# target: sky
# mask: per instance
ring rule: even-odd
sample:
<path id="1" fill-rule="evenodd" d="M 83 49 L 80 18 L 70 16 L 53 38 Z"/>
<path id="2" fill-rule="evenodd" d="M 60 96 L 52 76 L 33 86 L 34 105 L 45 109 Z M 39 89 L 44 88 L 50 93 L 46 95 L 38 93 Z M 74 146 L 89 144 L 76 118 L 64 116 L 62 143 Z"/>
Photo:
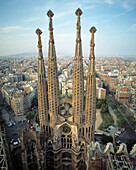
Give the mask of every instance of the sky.
<path id="1" fill-rule="evenodd" d="M 54 15 L 53 19 L 54 35 L 55 44 L 56 50 L 57 55 L 65 55 L 74 56 L 75 49 L 76 35 L 76 27 L 77 17 L 75 14 L 76 9 L 79 8 L 81 9 L 83 13 L 81 16 L 81 30 L 82 46 L 83 56 L 89 56 L 90 46 L 90 42 L 91 34 L 89 30 L 92 26 L 96 27 L 97 31 L 95 34 L 95 56 L 127 56 L 136 55 L 136 0 L 0 0 L 0 56 L 3 56 L 27 52 L 32 53 L 38 53 L 37 44 L 37 40 L 38 38 L 35 31 L 38 27 L 42 30 L 43 34 L 41 35 L 43 47 L 43 54 L 47 56 L 48 50 L 49 30 L 48 32 L 49 19 L 47 15 L 46 15 L 49 9 L 53 11 Z"/>

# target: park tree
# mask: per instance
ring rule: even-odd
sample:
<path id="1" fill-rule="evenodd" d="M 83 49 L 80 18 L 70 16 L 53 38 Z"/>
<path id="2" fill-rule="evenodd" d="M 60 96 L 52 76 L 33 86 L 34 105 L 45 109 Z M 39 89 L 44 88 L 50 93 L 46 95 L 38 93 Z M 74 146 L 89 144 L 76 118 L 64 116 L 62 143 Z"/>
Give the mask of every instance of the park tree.
<path id="1" fill-rule="evenodd" d="M 35 114 L 34 110 L 33 112 L 29 112 L 26 114 L 26 118 L 27 120 L 31 120 L 34 119 Z"/>
<path id="2" fill-rule="evenodd" d="M 126 125 L 126 120 L 125 122 L 124 118 L 121 118 L 117 120 L 117 125 L 122 128 Z"/>
<path id="3" fill-rule="evenodd" d="M 108 107 L 104 102 L 101 107 L 101 113 L 104 113 L 109 112 L 108 109 Z"/>
<path id="4" fill-rule="evenodd" d="M 103 99 L 98 99 L 96 103 L 96 108 L 99 109 L 101 108 L 102 104 L 106 103 L 105 102 L 105 100 Z"/>

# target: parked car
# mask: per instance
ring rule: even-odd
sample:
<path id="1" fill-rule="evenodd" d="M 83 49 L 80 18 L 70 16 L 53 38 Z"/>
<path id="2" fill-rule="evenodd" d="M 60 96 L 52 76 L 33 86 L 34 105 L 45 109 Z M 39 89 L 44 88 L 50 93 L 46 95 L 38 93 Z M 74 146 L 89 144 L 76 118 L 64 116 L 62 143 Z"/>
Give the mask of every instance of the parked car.
<path id="1" fill-rule="evenodd" d="M 123 128 L 119 131 L 124 132 L 126 130 Z"/>
<path id="2" fill-rule="evenodd" d="M 16 145 L 18 145 L 18 140 L 14 141 L 13 143 L 14 147 Z"/>
<path id="3" fill-rule="evenodd" d="M 35 127 L 33 126 L 29 127 L 32 129 Z"/>
<path id="4" fill-rule="evenodd" d="M 10 141 L 11 145 L 14 141 L 14 139 L 13 139 Z"/>
<path id="5" fill-rule="evenodd" d="M 21 143 L 20 138 L 17 139 L 19 143 Z"/>
<path id="6" fill-rule="evenodd" d="M 34 125 L 32 123 L 29 123 L 29 128 L 30 128 Z"/>
<path id="7" fill-rule="evenodd" d="M 117 137 L 120 135 L 116 133 L 115 134 L 114 136 Z"/>
<path id="8" fill-rule="evenodd" d="M 121 141 L 120 140 L 115 142 L 118 144 L 121 144 Z"/>
<path id="9" fill-rule="evenodd" d="M 121 131 L 118 131 L 117 134 L 120 135 L 121 133 Z"/>
<path id="10" fill-rule="evenodd" d="M 11 121 L 8 125 L 10 128 L 12 125 Z"/>

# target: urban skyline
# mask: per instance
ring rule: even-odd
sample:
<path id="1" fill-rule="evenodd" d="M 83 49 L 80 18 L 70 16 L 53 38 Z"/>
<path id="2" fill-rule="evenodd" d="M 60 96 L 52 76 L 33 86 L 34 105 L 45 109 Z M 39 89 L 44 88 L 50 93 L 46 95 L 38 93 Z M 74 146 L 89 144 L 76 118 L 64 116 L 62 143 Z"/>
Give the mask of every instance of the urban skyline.
<path id="1" fill-rule="evenodd" d="M 38 26 L 43 32 L 43 54 L 47 56 L 48 46 L 48 19 L 46 15 L 48 9 L 53 10 L 55 14 L 53 23 L 55 36 L 56 51 L 57 55 L 74 55 L 74 50 L 76 33 L 75 24 L 76 18 L 73 11 L 79 7 L 83 10 L 82 20 L 81 24 L 82 28 L 83 55 L 84 56 L 89 56 L 90 36 L 89 29 L 93 26 L 97 27 L 97 34 L 95 39 L 96 43 L 96 56 L 121 55 L 136 55 L 136 16 L 135 12 L 136 6 L 136 1 L 134 0 L 130 2 L 126 0 L 125 1 L 117 0 L 114 1 L 110 0 L 101 1 L 97 0 L 89 1 L 88 0 L 82 1 L 60 1 L 56 3 L 55 1 L 28 1 L 30 2 L 25 1 L 21 2 L 16 0 L 9 1 L 1 1 L 0 13 L 1 19 L 0 30 L 1 38 L 0 43 L 1 47 L 0 52 L 0 56 L 21 53 L 26 52 L 30 52 L 36 53 L 36 41 L 35 30 Z"/>

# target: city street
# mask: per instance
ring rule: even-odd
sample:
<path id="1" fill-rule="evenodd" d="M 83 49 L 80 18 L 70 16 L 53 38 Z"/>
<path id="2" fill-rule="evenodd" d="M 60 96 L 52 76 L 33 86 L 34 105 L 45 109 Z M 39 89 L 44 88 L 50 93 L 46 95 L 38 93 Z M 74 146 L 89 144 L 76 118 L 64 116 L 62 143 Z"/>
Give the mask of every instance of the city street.
<path id="1" fill-rule="evenodd" d="M 130 139 L 136 139 L 136 132 L 135 132 L 131 129 L 129 125 L 126 125 L 125 128 L 125 132 L 123 132 L 120 136 L 116 138 L 116 141 L 122 141 L 120 142 L 125 143 Z"/>
<path id="2" fill-rule="evenodd" d="M 21 133 L 22 131 L 22 127 L 28 124 L 26 121 L 21 122 L 23 121 L 21 120 L 25 120 L 25 116 L 20 116 L 12 115 L 14 114 L 6 110 L 6 107 L 5 109 L 3 105 L 2 107 L 2 98 L 0 98 L 0 107 L 2 115 L 3 120 L 4 118 L 6 131 L 9 141 L 11 141 L 13 138 L 15 142 L 18 138 L 20 138 Z M 20 146 L 20 143 L 16 144 L 18 145 L 13 145 L 13 143 L 11 143 L 10 146 L 11 146 L 11 150 L 16 147 Z"/>

